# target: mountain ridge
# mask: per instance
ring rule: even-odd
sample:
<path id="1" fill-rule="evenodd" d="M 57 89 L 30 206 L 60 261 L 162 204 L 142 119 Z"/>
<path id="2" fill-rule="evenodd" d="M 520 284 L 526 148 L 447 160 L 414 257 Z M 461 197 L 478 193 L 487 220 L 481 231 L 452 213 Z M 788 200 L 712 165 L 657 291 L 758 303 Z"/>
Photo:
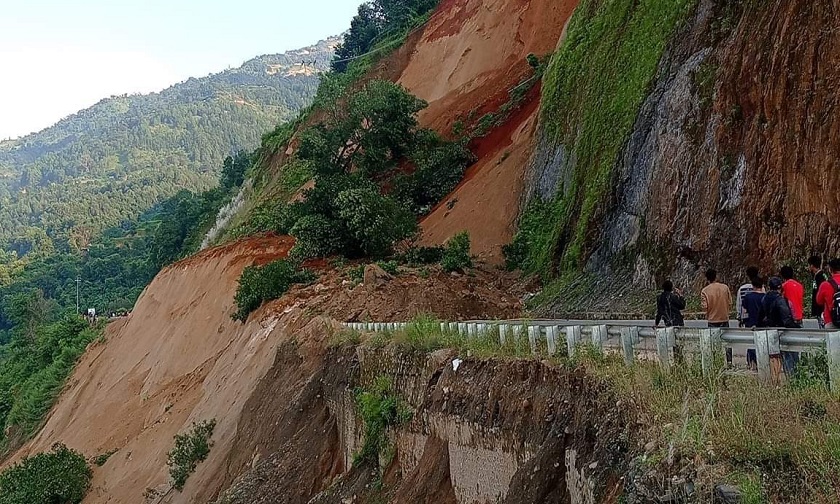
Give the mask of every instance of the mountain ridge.
<path id="1" fill-rule="evenodd" d="M 247 60 L 239 67 L 197 78 L 192 77 L 154 93 L 114 95 L 64 118 L 47 128 L 20 138 L 0 142 L 0 245 L 7 250 L 18 240 L 28 242 L 13 248 L 24 255 L 33 247 L 27 236 L 44 234 L 60 248 L 64 248 L 68 235 L 78 228 L 90 229 L 95 233 L 135 216 L 181 189 L 199 191 L 212 187 L 224 157 L 239 150 L 251 150 L 258 146 L 262 133 L 289 119 L 310 101 L 317 86 L 319 72 L 327 69 L 340 37 L 330 37 L 313 45 L 279 54 L 266 54 Z"/>

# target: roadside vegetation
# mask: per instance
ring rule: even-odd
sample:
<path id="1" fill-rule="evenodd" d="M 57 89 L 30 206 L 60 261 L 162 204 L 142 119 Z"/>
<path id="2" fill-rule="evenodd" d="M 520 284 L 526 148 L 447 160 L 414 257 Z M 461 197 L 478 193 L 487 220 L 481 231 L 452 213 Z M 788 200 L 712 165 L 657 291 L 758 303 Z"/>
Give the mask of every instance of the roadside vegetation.
<path id="1" fill-rule="evenodd" d="M 763 385 L 752 374 L 727 372 L 720 357 L 710 378 L 703 376 L 699 361 L 689 356 L 669 372 L 663 371 L 655 360 L 640 359 L 631 367 L 626 366 L 621 354 L 601 351 L 587 345 L 580 346 L 572 358 L 566 356 L 566 343 L 560 335 L 555 356 L 549 356 L 543 339 L 533 350 L 523 327 L 512 326 L 502 344 L 496 326 L 482 334 L 468 337 L 440 328 L 440 321 L 423 315 L 415 319 L 404 330 L 379 332 L 366 337 L 355 331 L 344 331 L 336 341 L 377 347 L 395 345 L 409 351 L 431 352 L 443 348 L 454 348 L 465 358 L 536 358 L 574 369 L 581 369 L 613 388 L 632 409 L 640 429 L 635 435 L 637 459 L 641 466 L 655 471 L 667 482 L 672 477 L 691 476 L 700 502 L 712 501 L 715 484 L 725 483 L 738 486 L 744 502 L 834 502 L 840 485 L 840 402 L 828 389 L 825 356 L 805 356 L 794 378 L 779 386 Z"/>

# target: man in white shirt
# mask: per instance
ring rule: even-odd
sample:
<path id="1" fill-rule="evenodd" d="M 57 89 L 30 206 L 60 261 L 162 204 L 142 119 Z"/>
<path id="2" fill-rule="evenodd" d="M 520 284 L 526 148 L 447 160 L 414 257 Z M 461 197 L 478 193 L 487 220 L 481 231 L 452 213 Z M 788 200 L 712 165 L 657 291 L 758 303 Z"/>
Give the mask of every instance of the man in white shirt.
<path id="1" fill-rule="evenodd" d="M 744 322 L 747 318 L 747 314 L 744 308 L 743 303 L 744 297 L 749 293 L 753 291 L 753 280 L 759 276 L 759 270 L 756 266 L 751 266 L 746 269 L 746 276 L 749 281 L 738 288 L 735 302 L 736 304 L 736 316 L 739 323 L 739 327 L 744 327 Z"/>

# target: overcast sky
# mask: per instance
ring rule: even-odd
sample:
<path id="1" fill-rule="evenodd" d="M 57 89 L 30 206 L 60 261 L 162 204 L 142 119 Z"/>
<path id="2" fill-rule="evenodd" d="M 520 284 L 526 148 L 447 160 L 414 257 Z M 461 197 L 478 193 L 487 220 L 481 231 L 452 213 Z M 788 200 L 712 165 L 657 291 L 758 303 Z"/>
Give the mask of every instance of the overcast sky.
<path id="1" fill-rule="evenodd" d="M 192 76 L 197 77 L 239 65 L 254 56 L 299 48 L 347 30 L 361 0 L 19 0 L 4 2 L 0 22 L 0 139 L 20 136 L 47 127 L 63 117 L 114 94 L 157 91 Z"/>

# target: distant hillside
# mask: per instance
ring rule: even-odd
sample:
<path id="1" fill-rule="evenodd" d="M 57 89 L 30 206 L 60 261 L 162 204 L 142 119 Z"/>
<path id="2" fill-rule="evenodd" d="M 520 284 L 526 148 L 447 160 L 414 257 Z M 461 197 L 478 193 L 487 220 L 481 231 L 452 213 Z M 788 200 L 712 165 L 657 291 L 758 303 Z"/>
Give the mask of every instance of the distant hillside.
<path id="1" fill-rule="evenodd" d="M 88 236 L 138 214 L 181 189 L 202 190 L 214 184 L 223 159 L 233 151 L 257 148 L 262 133 L 290 118 L 310 101 L 317 87 L 318 72 L 328 68 L 334 50 L 340 39 L 335 37 L 306 48 L 275 55 L 264 55 L 245 62 L 241 67 L 200 78 L 191 78 L 159 93 L 113 96 L 60 121 L 50 128 L 18 139 L 0 143 L 0 248 L 14 250 L 21 254 L 37 249 L 65 248 L 71 236 Z M 55 92 L 61 92 L 59 79 Z"/>

